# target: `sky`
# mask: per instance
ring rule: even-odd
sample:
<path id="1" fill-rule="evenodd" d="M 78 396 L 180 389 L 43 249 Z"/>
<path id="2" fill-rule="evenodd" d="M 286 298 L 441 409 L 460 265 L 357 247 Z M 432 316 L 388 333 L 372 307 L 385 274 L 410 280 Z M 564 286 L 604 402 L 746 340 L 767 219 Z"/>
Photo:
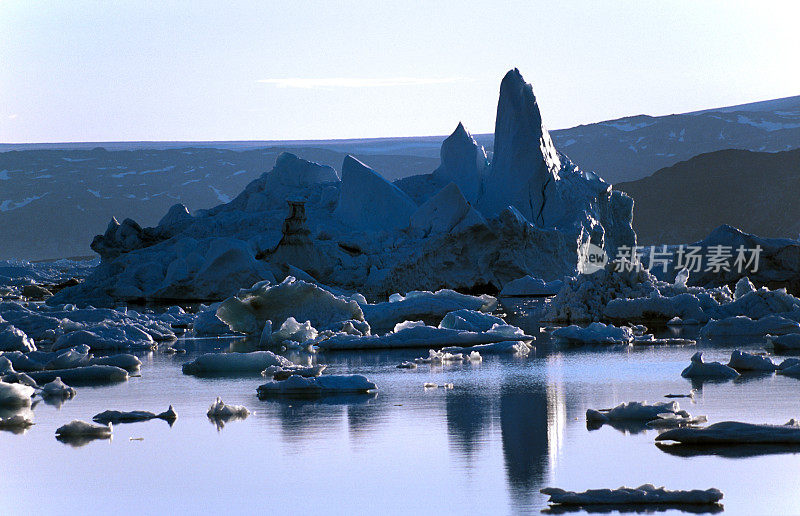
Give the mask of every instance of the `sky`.
<path id="1" fill-rule="evenodd" d="M 235 140 L 327 139 L 449 134 L 461 120 L 472 133 L 492 133 L 500 80 L 507 70 L 517 67 L 533 86 L 547 127 L 553 129 L 638 114 L 663 115 L 800 94 L 797 24 L 800 2 L 674 1 L 401 1 L 169 1 L 62 1 L 0 0 L 0 143 L 86 141 Z"/>

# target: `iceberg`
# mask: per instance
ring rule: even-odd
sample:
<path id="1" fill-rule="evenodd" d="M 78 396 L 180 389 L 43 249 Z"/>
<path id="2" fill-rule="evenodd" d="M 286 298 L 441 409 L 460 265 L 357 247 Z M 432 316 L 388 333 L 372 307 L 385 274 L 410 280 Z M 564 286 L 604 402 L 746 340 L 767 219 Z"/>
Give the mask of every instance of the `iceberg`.
<path id="1" fill-rule="evenodd" d="M 682 444 L 705 445 L 732 444 L 800 444 L 800 425 L 794 419 L 783 425 L 757 424 L 729 421 L 722 422 L 700 428 L 681 428 L 666 431 L 656 436 L 656 441 L 674 441 Z"/>
<path id="2" fill-rule="evenodd" d="M 476 203 L 480 191 L 482 177 L 488 166 L 489 162 L 484 148 L 478 144 L 460 121 L 454 132 L 443 141 L 440 152 L 441 164 L 432 174 L 434 180 L 441 184 L 453 183 L 457 185 L 459 189 L 469 203 Z"/>
<path id="3" fill-rule="evenodd" d="M 425 291 L 411 291 L 404 296 L 396 293 L 390 296 L 388 301 L 372 304 L 362 304 L 361 308 L 366 319 L 373 331 L 387 330 L 404 321 L 417 320 L 422 320 L 428 323 L 438 323 L 450 313 L 462 310 L 468 310 L 485 313 L 490 312 L 497 307 L 497 299 L 489 295 L 474 296 L 463 294 L 447 289 L 443 289 L 435 292 Z"/>
<path id="4" fill-rule="evenodd" d="M 203 305 L 196 315 L 193 322 L 193 328 L 197 336 L 217 336 L 231 333 L 229 326 L 217 317 L 218 304 L 213 304 L 208 307 Z"/>
<path id="5" fill-rule="evenodd" d="M 359 375 L 330 375 L 307 378 L 297 375 L 292 375 L 287 380 L 269 382 L 258 387 L 257 392 L 260 399 L 276 396 L 315 396 L 349 394 L 367 394 L 377 389 L 376 385 L 363 376 Z"/>
<path id="6" fill-rule="evenodd" d="M 800 350 L 800 333 L 789 333 L 791 334 L 779 335 L 778 336 L 767 334 L 766 336 L 767 342 L 772 345 L 773 349 L 777 352 L 795 351 Z"/>
<path id="7" fill-rule="evenodd" d="M 348 154 L 343 161 L 341 190 L 338 203 L 333 215 L 349 227 L 354 229 L 380 231 L 398 230 L 407 226 L 412 215 L 418 207 L 406 193 L 387 181 L 377 172 Z"/>
<path id="8" fill-rule="evenodd" d="M 657 488 L 651 484 L 645 484 L 635 488 L 621 487 L 617 489 L 597 489 L 580 492 L 568 491 L 551 487 L 539 490 L 544 494 L 550 496 L 549 502 L 553 504 L 580 506 L 603 505 L 639 505 L 643 504 L 668 505 L 673 504 L 686 505 L 717 504 L 723 497 L 723 493 L 717 489 L 713 488 L 705 490 L 673 491 L 667 490 L 663 487 Z"/>
<path id="9" fill-rule="evenodd" d="M 4 352 L 11 351 L 29 352 L 37 349 L 33 340 L 26 333 L 10 324 L 4 323 L 0 317 L 0 351 Z"/>
<path id="10" fill-rule="evenodd" d="M 595 424 L 613 421 L 638 421 L 645 422 L 657 419 L 660 415 L 669 413 L 679 415 L 685 417 L 689 416 L 683 411 L 681 411 L 678 403 L 673 401 L 650 404 L 646 402 L 635 402 L 623 403 L 611 409 L 604 409 L 600 410 L 588 409 L 586 413 L 587 423 L 591 423 Z"/>
<path id="11" fill-rule="evenodd" d="M 279 285 L 271 285 L 263 282 L 255 284 L 252 288 L 242 290 L 238 295 L 227 299 L 218 307 L 217 316 L 233 330 L 238 332 L 256 335 L 262 332 L 267 321 L 282 322 L 290 318 L 307 321 L 315 328 L 326 329 L 340 322 L 348 320 L 364 321 L 364 315 L 357 302 L 338 297 L 318 286 L 289 276 Z"/>
<path id="12" fill-rule="evenodd" d="M 167 422 L 171 425 L 175 422 L 178 416 L 171 405 L 166 411 L 158 414 L 146 411 L 132 411 L 128 412 L 112 410 L 107 410 L 92 417 L 93 421 L 102 424 L 109 424 L 130 423 L 143 421 L 147 421 L 153 419 L 161 419 Z"/>
<path id="13" fill-rule="evenodd" d="M 293 363 L 285 358 L 270 351 L 255 351 L 244 353 L 233 352 L 225 353 L 206 353 L 189 362 L 183 364 L 182 369 L 183 374 L 198 376 L 225 375 L 258 375 L 270 366 L 291 367 Z"/>
<path id="14" fill-rule="evenodd" d="M 155 348 L 156 343 L 149 334 L 139 331 L 132 327 L 122 326 L 106 326 L 102 329 L 99 325 L 91 330 L 79 330 L 67 333 L 58 338 L 52 347 L 53 351 L 67 349 L 84 344 L 96 351 L 106 351 L 123 349 L 136 350 L 150 350 Z"/>
<path id="15" fill-rule="evenodd" d="M 35 391 L 33 387 L 17 383 L 7 383 L 4 381 L 0 381 L 0 407 L 7 408 L 16 408 L 27 407 L 31 405 L 31 398 Z"/>
<path id="16" fill-rule="evenodd" d="M 632 342 L 634 338 L 633 331 L 628 327 L 616 327 L 610 324 L 608 325 L 598 322 L 594 322 L 583 328 L 577 325 L 571 325 L 567 327 L 557 329 L 552 332 L 553 337 L 567 342 L 587 345 L 590 344 L 628 344 Z"/>
<path id="17" fill-rule="evenodd" d="M 754 320 L 746 316 L 736 316 L 723 319 L 709 321 L 700 331 L 700 336 L 706 338 L 733 336 L 763 336 L 768 334 L 773 335 L 781 335 L 793 333 L 800 333 L 800 324 L 793 320 L 777 315 L 770 315 L 759 319 Z"/>
<path id="18" fill-rule="evenodd" d="M 372 301 L 396 292 L 435 287 L 469 291 L 499 292 L 507 283 L 527 275 L 549 281 L 577 273 L 590 243 L 613 256 L 619 246 L 634 246 L 637 240 L 631 225 L 633 201 L 591 172 L 582 170 L 557 150 L 544 126 L 536 97 L 517 69 L 505 75 L 499 91 L 493 163 L 461 124 L 441 145 L 441 166 L 391 184 L 365 164 L 348 155 L 342 163 L 341 182 L 333 169 L 283 153 L 273 168 L 250 183 L 231 201 L 190 215 L 184 206 L 174 205 L 156 227 L 142 227 L 131 219 L 112 223 L 91 244 L 102 260 L 83 283 L 64 289 L 46 301 L 50 305 L 111 306 L 118 301 L 168 300 L 219 301 L 263 280 L 273 284 L 299 268 L 335 289 L 360 292 Z M 292 316 L 322 331 L 328 326 L 297 313 L 263 319 L 278 324 Z M 261 327 L 244 331 L 256 335 Z"/>
<path id="19" fill-rule="evenodd" d="M 775 371 L 778 366 L 771 360 L 769 356 L 752 354 L 738 350 L 732 352 L 728 367 L 735 369 L 737 372 L 752 371 Z"/>
<path id="20" fill-rule="evenodd" d="M 681 372 L 681 376 L 685 378 L 709 378 L 728 379 L 738 377 L 739 373 L 734 369 L 719 362 L 703 362 L 702 356 L 702 352 L 697 352 L 691 358 L 691 364 Z"/>
<path id="21" fill-rule="evenodd" d="M 439 328 L 444 328 L 456 330 L 476 332 L 483 332 L 491 330 L 496 324 L 498 327 L 506 325 L 505 321 L 501 318 L 490 314 L 474 310 L 460 309 L 446 314 L 439 324 Z"/>
<path id="22" fill-rule="evenodd" d="M 57 377 L 73 385 L 105 385 L 127 381 L 129 377 L 128 371 L 121 368 L 109 365 L 91 365 L 89 366 L 55 370 L 39 371 L 31 371 L 27 374 L 39 384 L 55 381 Z"/>

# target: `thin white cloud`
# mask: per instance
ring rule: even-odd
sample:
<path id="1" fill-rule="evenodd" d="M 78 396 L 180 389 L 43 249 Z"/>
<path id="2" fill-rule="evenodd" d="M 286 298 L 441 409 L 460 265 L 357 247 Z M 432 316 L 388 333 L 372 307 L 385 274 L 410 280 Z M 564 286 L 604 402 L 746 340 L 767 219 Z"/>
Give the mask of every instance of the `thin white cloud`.
<path id="1" fill-rule="evenodd" d="M 8 114 L 8 119 L 10 119 L 12 120 L 17 118 L 18 116 L 18 114 L 10 114 L 9 116 Z"/>
<path id="2" fill-rule="evenodd" d="M 472 82 L 472 79 L 460 77 L 421 78 L 405 77 L 394 77 L 390 78 L 273 78 L 256 80 L 260 83 L 272 84 L 280 88 L 301 88 L 305 89 L 318 88 L 362 88 L 408 86 L 430 85 L 454 83 Z"/>

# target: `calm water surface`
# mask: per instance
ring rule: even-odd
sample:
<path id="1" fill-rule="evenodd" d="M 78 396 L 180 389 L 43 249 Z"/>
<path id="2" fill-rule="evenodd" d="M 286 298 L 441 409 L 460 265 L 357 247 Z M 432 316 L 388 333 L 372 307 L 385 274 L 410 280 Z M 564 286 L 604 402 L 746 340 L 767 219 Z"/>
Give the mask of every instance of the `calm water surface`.
<path id="1" fill-rule="evenodd" d="M 749 456 L 729 453 L 676 456 L 654 446 L 655 431 L 636 428 L 587 430 L 584 415 L 587 408 L 604 408 L 628 401 L 665 401 L 665 393 L 687 393 L 693 385 L 679 376 L 696 347 L 602 350 L 556 350 L 544 334 L 531 357 L 485 356 L 483 363 L 396 370 L 396 364 L 424 354 L 421 350 L 320 354 L 317 361 L 330 364 L 327 373 L 364 374 L 380 387 L 376 397 L 331 398 L 314 401 L 259 401 L 255 391 L 264 378 L 197 378 L 181 375 L 180 365 L 210 347 L 227 350 L 225 341 L 185 341 L 191 352 L 185 355 L 144 354 L 141 377 L 113 387 L 78 387 L 78 396 L 59 407 L 39 403 L 34 409 L 36 425 L 20 436 L 0 431 L 0 514 L 76 514 L 200 512 L 325 513 L 511 514 L 540 512 L 547 504 L 538 490 L 549 485 L 576 490 L 648 483 L 681 489 L 717 487 L 724 492 L 725 514 L 800 514 L 800 455 L 796 450 Z M 779 423 L 800 415 L 800 380 L 770 375 L 704 385 L 694 401 L 678 400 L 692 415 L 705 414 L 711 423 L 726 420 Z M 88 419 L 105 409 L 163 411 L 171 403 L 180 417 L 171 429 L 163 420 L 114 426 L 114 439 L 73 447 L 55 440 L 54 429 L 73 419 Z M 253 412 L 245 421 L 232 421 L 219 430 L 204 414 L 217 395 L 230 404 L 243 404 Z M 760 349 L 758 342 L 699 343 L 707 359 L 727 361 L 732 349 Z M 423 388 L 424 382 L 455 384 L 453 390 Z"/>

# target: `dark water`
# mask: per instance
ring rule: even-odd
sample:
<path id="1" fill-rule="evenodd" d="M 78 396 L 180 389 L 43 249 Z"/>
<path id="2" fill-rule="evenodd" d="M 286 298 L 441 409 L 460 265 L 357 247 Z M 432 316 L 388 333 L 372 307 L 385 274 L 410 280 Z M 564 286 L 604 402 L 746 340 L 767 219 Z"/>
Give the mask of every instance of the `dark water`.
<path id="1" fill-rule="evenodd" d="M 79 388 L 77 397 L 58 408 L 40 403 L 34 409 L 36 425 L 22 436 L 0 431 L 0 514 L 99 514 L 118 513 L 161 514 L 170 512 L 333 513 L 506 514 L 540 512 L 547 504 L 539 489 L 550 485 L 575 490 L 651 483 L 677 489 L 717 487 L 724 492 L 725 514 L 800 514 L 800 455 L 795 451 L 773 450 L 750 456 L 739 454 L 676 456 L 654 446 L 655 431 L 638 428 L 587 430 L 584 415 L 587 408 L 605 408 L 627 401 L 665 401 L 665 393 L 687 393 L 693 385 L 679 376 L 695 347 L 601 350 L 555 350 L 544 336 L 531 357 L 485 356 L 483 363 L 400 370 L 395 365 L 426 353 L 414 351 L 320 354 L 318 362 L 330 364 L 327 373 L 363 373 L 380 387 L 377 396 L 262 402 L 255 396 L 262 377 L 200 379 L 182 375 L 179 365 L 194 355 L 143 354 L 142 376 L 113 387 Z M 711 423 L 726 420 L 779 423 L 800 415 L 800 380 L 770 375 L 704 385 L 694 401 L 678 400 L 692 415 L 705 414 Z M 163 411 L 171 403 L 180 417 L 171 429 L 163 420 L 115 426 L 112 441 L 97 441 L 75 448 L 55 440 L 54 429 L 73 419 L 88 419 L 106 409 Z M 253 412 L 247 420 L 231 422 L 218 430 L 204 415 L 217 395 L 230 404 L 243 404 Z M 760 349 L 760 342 L 699 343 L 708 359 L 727 361 L 732 348 Z M 453 383 L 454 389 L 423 389 L 424 382 Z M 208 341 L 189 345 L 206 348 Z"/>

